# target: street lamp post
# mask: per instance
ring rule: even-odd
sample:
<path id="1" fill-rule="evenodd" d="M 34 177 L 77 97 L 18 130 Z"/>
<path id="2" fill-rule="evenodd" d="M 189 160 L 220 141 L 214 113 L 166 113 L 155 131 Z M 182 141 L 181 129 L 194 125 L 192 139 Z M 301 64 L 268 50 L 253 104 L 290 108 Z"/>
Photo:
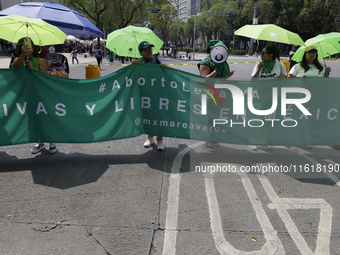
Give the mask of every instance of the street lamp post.
<path id="1" fill-rule="evenodd" d="M 176 48 L 178 52 L 178 41 L 179 27 L 179 0 L 177 0 L 177 35 Z"/>
<path id="2" fill-rule="evenodd" d="M 255 24 L 257 24 L 256 17 L 257 4 L 258 0 L 253 0 L 254 4 L 255 2 L 254 9 L 253 22 L 253 26 Z M 249 56 L 252 56 L 253 54 L 253 40 L 251 37 L 250 41 L 249 50 Z"/>
<path id="3" fill-rule="evenodd" d="M 194 31 L 193 46 L 193 59 L 195 59 L 195 48 L 196 34 L 196 21 L 197 11 L 195 8 L 195 12 L 194 27 Z"/>

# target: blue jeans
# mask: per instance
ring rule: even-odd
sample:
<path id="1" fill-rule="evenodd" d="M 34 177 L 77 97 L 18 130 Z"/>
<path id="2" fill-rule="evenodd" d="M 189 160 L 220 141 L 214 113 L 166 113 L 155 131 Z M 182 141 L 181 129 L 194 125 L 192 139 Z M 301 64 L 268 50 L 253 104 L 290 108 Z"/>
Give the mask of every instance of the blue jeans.
<path id="1" fill-rule="evenodd" d="M 79 63 L 79 62 L 76 56 L 74 58 L 72 55 L 72 64 L 74 64 L 74 59 L 76 59 L 78 65 Z"/>

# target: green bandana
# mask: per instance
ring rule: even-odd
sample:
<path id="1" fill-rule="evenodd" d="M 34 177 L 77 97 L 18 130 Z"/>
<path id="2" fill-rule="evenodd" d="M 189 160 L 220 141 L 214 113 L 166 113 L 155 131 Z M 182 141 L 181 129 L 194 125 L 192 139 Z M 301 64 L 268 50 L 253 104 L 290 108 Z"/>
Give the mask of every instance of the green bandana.
<path id="1" fill-rule="evenodd" d="M 264 64 L 263 69 L 266 74 L 270 73 L 274 67 L 276 63 L 276 60 L 275 60 L 271 62 L 264 62 Z"/>
<path id="2" fill-rule="evenodd" d="M 142 58 L 140 58 L 139 60 L 138 58 L 138 63 L 149 64 L 155 64 L 155 62 L 154 58 L 150 58 L 152 59 L 149 61 L 147 61 Z"/>

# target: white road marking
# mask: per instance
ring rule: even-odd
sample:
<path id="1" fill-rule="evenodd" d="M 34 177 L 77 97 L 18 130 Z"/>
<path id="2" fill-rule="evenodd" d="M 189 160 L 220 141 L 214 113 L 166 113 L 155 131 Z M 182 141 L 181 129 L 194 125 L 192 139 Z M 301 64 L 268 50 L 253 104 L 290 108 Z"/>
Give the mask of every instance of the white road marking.
<path id="1" fill-rule="evenodd" d="M 320 222 L 318 230 L 319 231 L 315 255 L 328 255 L 330 243 L 332 215 L 332 209 L 327 202 L 322 199 L 279 198 L 267 178 L 263 175 L 257 175 L 267 194 L 273 203 L 268 206 L 277 210 L 288 231 L 298 248 L 303 255 L 312 255 L 313 253 L 298 230 L 286 209 L 305 209 L 320 208 Z M 260 251 L 245 252 L 236 249 L 227 242 L 224 237 L 214 185 L 213 179 L 209 178 L 205 175 L 206 190 L 210 215 L 212 232 L 216 247 L 222 255 L 235 254 L 284 254 L 284 250 L 282 244 L 276 235 L 277 233 L 273 228 L 268 217 L 265 213 L 260 202 L 256 200 L 257 195 L 251 182 L 246 176 L 238 173 L 241 177 L 244 186 L 251 201 L 257 217 L 262 228 L 267 242 Z M 181 176 L 180 172 L 180 168 L 184 155 L 192 149 L 200 145 L 201 141 L 186 148 L 177 155 L 174 161 L 171 171 L 169 184 L 167 214 L 166 212 L 165 232 L 163 248 L 163 255 L 176 255 L 177 224 L 178 214 L 179 190 Z M 338 178 L 331 173 L 324 173 L 330 178 L 340 187 L 340 182 Z M 300 155 L 314 164 L 320 164 L 307 155 L 297 151 Z M 332 161 L 328 160 L 329 163 L 336 164 Z"/>
<path id="2" fill-rule="evenodd" d="M 284 205 L 286 209 L 320 209 L 320 219 L 318 228 L 318 232 L 316 249 L 314 254 L 316 255 L 320 254 L 321 255 L 326 255 L 331 253 L 329 249 L 330 245 L 330 240 L 332 224 L 332 212 L 333 210 L 329 204 L 323 199 L 312 199 L 306 198 L 308 199 L 296 198 L 281 198 L 281 200 Z M 276 209 L 274 204 L 269 204 L 268 207 L 272 209 Z"/>
<path id="3" fill-rule="evenodd" d="M 315 165 L 320 164 L 321 166 L 321 164 L 309 156 L 304 152 L 297 149 L 292 149 L 298 154 Z M 326 171 L 328 172 L 321 172 L 323 173 L 329 177 L 332 180 L 336 183 L 336 185 L 340 187 L 340 181 L 333 173 Z M 333 161 L 329 159 L 322 159 L 325 161 L 330 163 L 331 164 L 335 165 L 337 164 L 338 166 L 338 163 L 336 163 Z"/>
<path id="4" fill-rule="evenodd" d="M 284 205 L 282 201 L 277 195 L 275 191 L 269 182 L 267 178 L 263 175 L 257 175 L 261 183 L 270 199 L 271 200 L 285 225 L 289 233 L 300 251 L 303 255 L 312 255 L 313 253 L 298 230 L 295 224 L 291 218 Z"/>
<path id="5" fill-rule="evenodd" d="M 229 243 L 225 239 L 223 232 L 221 218 L 220 216 L 218 203 L 215 190 L 214 185 L 213 175 L 205 175 L 206 192 L 209 208 L 211 227 L 215 245 L 219 252 L 223 255 L 232 254 L 234 255 L 249 254 L 253 255 L 258 254 L 285 254 L 282 244 L 277 236 L 277 233 L 272 226 L 271 223 L 262 206 L 261 201 L 257 200 L 257 196 L 253 186 L 249 179 L 245 173 L 238 173 L 241 177 L 241 179 L 245 189 L 249 197 L 258 220 L 263 230 L 265 237 L 267 241 L 260 250 L 248 252 L 239 250 L 235 248 Z"/>
<path id="6" fill-rule="evenodd" d="M 334 174 L 330 172 L 326 172 L 325 174 L 336 183 L 336 185 L 340 187 L 340 181 Z M 329 159 L 322 159 L 325 161 L 330 163 L 331 164 L 335 165 L 339 165 L 339 163 L 335 163 L 335 162 Z"/>
<path id="7" fill-rule="evenodd" d="M 176 248 L 177 228 L 178 210 L 179 194 L 179 189 L 181 176 L 180 169 L 182 162 L 182 160 L 186 153 L 190 151 L 191 149 L 196 147 L 202 144 L 202 142 L 198 142 L 198 143 L 191 145 L 176 155 L 171 171 L 169 185 L 167 207 L 165 226 L 164 242 L 163 247 L 163 255 L 176 255 Z"/>

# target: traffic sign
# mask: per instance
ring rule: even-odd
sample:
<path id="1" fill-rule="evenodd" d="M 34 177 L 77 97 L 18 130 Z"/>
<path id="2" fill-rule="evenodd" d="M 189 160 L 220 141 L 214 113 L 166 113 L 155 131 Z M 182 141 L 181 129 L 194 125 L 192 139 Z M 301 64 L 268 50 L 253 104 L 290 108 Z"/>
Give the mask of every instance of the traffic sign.
<path id="1" fill-rule="evenodd" d="M 152 13 L 159 13 L 160 9 L 161 8 L 151 8 L 150 11 Z"/>
<path id="2" fill-rule="evenodd" d="M 235 12 L 229 12 L 228 15 L 230 17 L 238 17 L 239 15 L 239 13 Z"/>

